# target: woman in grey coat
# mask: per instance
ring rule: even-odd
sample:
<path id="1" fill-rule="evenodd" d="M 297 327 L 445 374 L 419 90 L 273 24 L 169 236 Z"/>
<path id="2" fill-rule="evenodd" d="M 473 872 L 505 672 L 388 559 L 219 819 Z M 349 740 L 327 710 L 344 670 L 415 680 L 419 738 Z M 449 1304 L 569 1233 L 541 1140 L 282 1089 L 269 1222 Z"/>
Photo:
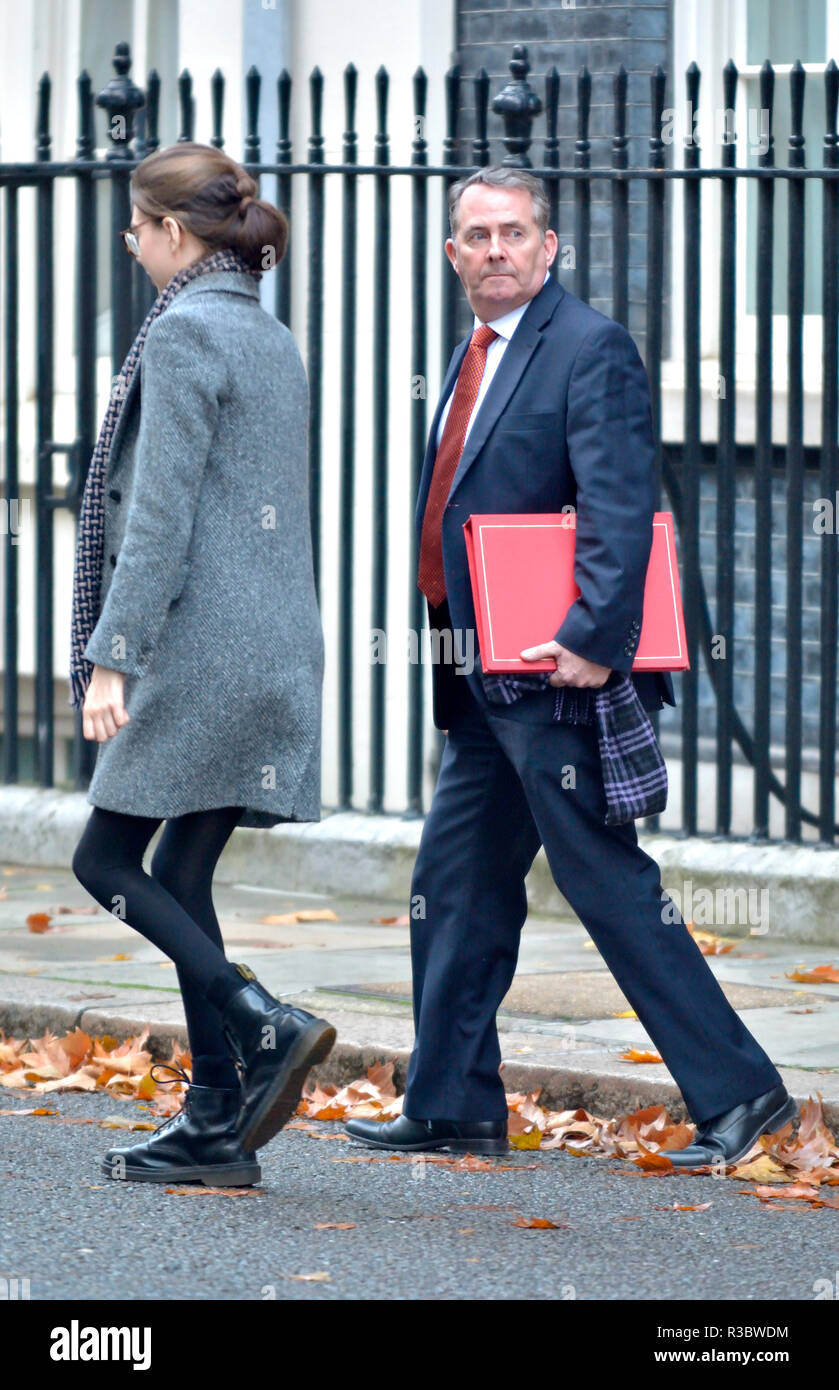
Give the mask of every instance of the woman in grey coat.
<path id="1" fill-rule="evenodd" d="M 328 1054 L 336 1034 L 326 1021 L 279 1003 L 245 966 L 228 963 L 212 902 L 210 881 L 233 827 L 320 820 L 320 735 L 323 640 L 314 584 L 308 501 L 306 374 L 292 333 L 260 305 L 258 279 L 285 254 L 289 226 L 281 210 L 256 197 L 257 185 L 242 167 L 216 148 L 183 141 L 143 159 L 131 177 L 132 215 L 123 237 L 159 291 L 116 380 L 89 471 L 80 515 L 74 578 L 70 702 L 83 710 L 83 734 L 100 745 L 87 797 L 94 808 L 73 858 L 73 871 L 92 896 L 167 953 L 178 967 L 194 1069 L 183 1109 L 140 1145 L 108 1151 L 102 1167 L 113 1176 L 141 1180 L 250 1184 L 262 1176 L 254 1154 L 294 1113 L 308 1069 Z M 146 874 L 142 855 L 162 819 L 167 822 Z"/>

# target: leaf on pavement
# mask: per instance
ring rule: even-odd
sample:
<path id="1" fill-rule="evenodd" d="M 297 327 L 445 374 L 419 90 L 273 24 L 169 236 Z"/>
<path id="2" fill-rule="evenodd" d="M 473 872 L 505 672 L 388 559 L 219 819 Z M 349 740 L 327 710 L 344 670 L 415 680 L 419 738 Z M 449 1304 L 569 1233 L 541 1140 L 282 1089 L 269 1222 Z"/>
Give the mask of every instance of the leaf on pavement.
<path id="1" fill-rule="evenodd" d="M 737 1178 L 746 1179 L 760 1183 L 786 1183 L 790 1181 L 783 1167 L 767 1153 L 763 1152 L 752 1161 L 742 1162 L 735 1166 L 731 1176 Z"/>
<path id="2" fill-rule="evenodd" d="M 729 953 L 737 943 L 736 939 L 726 939 L 713 932 L 695 928 L 692 920 L 685 924 L 687 928 L 703 955 L 713 955 Z"/>
<path id="3" fill-rule="evenodd" d="M 839 969 L 831 965 L 820 965 L 809 969 L 805 966 L 797 967 L 793 972 L 785 972 L 786 977 L 795 981 L 805 983 L 839 983 Z"/>
<path id="4" fill-rule="evenodd" d="M 174 1195 L 195 1195 L 199 1196 L 214 1195 L 222 1195 L 232 1197 L 248 1195 L 264 1195 L 264 1189 L 256 1187 L 214 1187 L 197 1184 L 193 1186 L 166 1187 L 165 1192 Z"/>
<path id="5" fill-rule="evenodd" d="M 665 1173 L 676 1172 L 671 1159 L 664 1154 L 648 1149 L 638 1140 L 638 1156 L 629 1160 L 640 1169 L 645 1171 Z"/>
<path id="6" fill-rule="evenodd" d="M 260 924 L 269 925 L 293 925 L 301 922 L 318 921 L 340 921 L 339 916 L 329 909 L 305 909 L 282 914 L 268 914 L 256 919 Z"/>
<path id="7" fill-rule="evenodd" d="M 41 1107 L 36 1108 L 14 1109 L 0 1109 L 0 1115 L 7 1116 L 23 1115 L 27 1116 L 32 1115 L 54 1115 L 58 1113 L 56 1110 Z"/>
<path id="8" fill-rule="evenodd" d="M 508 1137 L 510 1145 L 514 1148 L 520 1150 L 535 1150 L 540 1148 L 542 1137 L 542 1131 L 532 1126 L 527 1132 L 519 1133 L 509 1133 Z"/>
<path id="9" fill-rule="evenodd" d="M 694 1205 L 673 1203 L 669 1206 L 656 1205 L 655 1210 L 672 1211 L 702 1211 L 708 1209 L 712 1204 L 711 1200 L 706 1202 Z"/>
<path id="10" fill-rule="evenodd" d="M 133 1120 L 127 1116 L 108 1116 L 100 1122 L 100 1127 L 107 1128 L 113 1128 L 131 1130 L 148 1130 L 152 1131 L 156 1129 L 155 1124 L 149 1121 L 137 1120 Z"/>
<path id="11" fill-rule="evenodd" d="M 517 1220 L 510 1223 L 513 1226 L 530 1229 L 561 1229 L 562 1227 L 547 1219 L 541 1218 L 531 1218 L 519 1217 Z"/>
<path id="12" fill-rule="evenodd" d="M 50 928 L 51 916 L 45 913 L 31 913 L 26 918 L 26 924 L 30 932 L 39 934 L 47 932 Z"/>

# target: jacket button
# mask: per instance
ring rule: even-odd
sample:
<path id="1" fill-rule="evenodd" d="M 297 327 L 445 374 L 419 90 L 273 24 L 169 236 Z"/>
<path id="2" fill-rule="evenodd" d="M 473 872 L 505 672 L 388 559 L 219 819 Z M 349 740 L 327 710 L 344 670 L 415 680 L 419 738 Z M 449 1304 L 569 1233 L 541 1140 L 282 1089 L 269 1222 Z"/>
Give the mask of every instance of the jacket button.
<path id="1" fill-rule="evenodd" d="M 110 489 L 108 494 L 110 498 L 111 498 L 117 502 L 121 502 L 121 492 L 116 489 Z"/>
<path id="2" fill-rule="evenodd" d="M 111 554 L 109 558 L 111 565 L 115 566 L 117 562 L 115 554 Z"/>

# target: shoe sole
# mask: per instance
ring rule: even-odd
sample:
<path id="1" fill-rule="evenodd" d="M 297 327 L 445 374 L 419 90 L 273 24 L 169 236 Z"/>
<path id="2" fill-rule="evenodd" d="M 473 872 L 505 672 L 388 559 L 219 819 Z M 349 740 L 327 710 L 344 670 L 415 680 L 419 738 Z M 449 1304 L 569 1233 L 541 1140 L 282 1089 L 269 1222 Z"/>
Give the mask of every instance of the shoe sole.
<path id="1" fill-rule="evenodd" d="M 321 1021 L 315 1021 L 296 1040 L 283 1066 L 257 1108 L 239 1131 L 239 1140 L 244 1150 L 253 1151 L 262 1147 L 283 1128 L 296 1111 L 309 1070 L 328 1056 L 336 1041 L 336 1028 Z"/>
<path id="2" fill-rule="evenodd" d="M 347 1130 L 348 1137 L 365 1146 L 397 1152 L 419 1152 L 446 1149 L 454 1153 L 491 1154 L 504 1154 L 509 1152 L 509 1144 L 507 1139 L 489 1139 L 428 1141 L 415 1145 L 388 1143 L 369 1138 L 363 1138 Z"/>
<path id="3" fill-rule="evenodd" d="M 119 1178 L 115 1177 L 113 1167 L 103 1160 L 100 1166 L 102 1172 L 116 1181 L 169 1182 L 199 1181 L 208 1186 L 248 1186 L 261 1182 L 261 1167 L 255 1163 L 208 1166 L 174 1166 L 168 1169 L 160 1169 L 153 1172 L 134 1169 L 126 1165 Z"/>

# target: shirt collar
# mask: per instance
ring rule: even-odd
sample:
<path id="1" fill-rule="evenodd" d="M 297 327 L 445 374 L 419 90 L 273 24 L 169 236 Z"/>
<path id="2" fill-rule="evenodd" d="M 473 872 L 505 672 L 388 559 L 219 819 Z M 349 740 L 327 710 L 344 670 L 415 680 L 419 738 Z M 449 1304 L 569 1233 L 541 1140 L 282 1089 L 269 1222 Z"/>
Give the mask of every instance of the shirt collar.
<path id="1" fill-rule="evenodd" d="M 511 338 L 520 320 L 531 301 L 527 301 L 521 305 L 496 319 L 487 322 L 487 326 L 491 326 L 498 335 L 507 339 Z M 479 327 L 484 322 L 474 315 L 473 331 Z M 551 272 L 547 271 L 543 283 L 543 287 L 550 277 Z"/>

